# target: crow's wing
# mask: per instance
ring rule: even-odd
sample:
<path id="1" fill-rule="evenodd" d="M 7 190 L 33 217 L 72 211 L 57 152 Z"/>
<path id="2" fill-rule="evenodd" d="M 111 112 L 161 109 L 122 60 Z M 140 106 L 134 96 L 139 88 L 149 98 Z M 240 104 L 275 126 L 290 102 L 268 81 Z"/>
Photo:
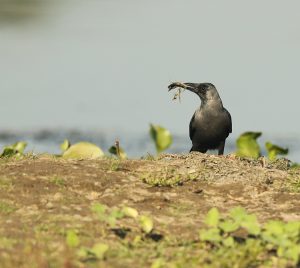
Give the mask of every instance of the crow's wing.
<path id="1" fill-rule="evenodd" d="M 229 130 L 228 128 L 229 133 L 232 133 L 232 121 L 230 113 L 224 108 L 225 111 L 228 116 L 228 117 L 230 121 L 229 126 Z"/>
<path id="2" fill-rule="evenodd" d="M 193 128 L 193 124 L 195 117 L 195 113 L 191 119 L 189 126 L 189 135 L 191 140 L 192 140 L 196 129 L 195 128 L 194 126 Z"/>

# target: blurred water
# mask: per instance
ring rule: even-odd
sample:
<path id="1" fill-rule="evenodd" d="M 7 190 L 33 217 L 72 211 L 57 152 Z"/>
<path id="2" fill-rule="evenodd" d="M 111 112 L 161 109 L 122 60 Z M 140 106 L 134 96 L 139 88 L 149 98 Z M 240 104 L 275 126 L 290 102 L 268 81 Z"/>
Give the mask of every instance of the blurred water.
<path id="1" fill-rule="evenodd" d="M 116 139 L 120 140 L 121 147 L 125 150 L 130 158 L 139 158 L 148 154 L 155 154 L 155 149 L 148 132 L 132 133 L 124 131 L 110 130 L 102 131 L 104 130 L 83 130 L 75 129 L 67 130 L 45 129 L 44 130 L 34 131 L 4 131 L 0 132 L 0 145 L 1 149 L 6 145 L 14 143 L 21 140 L 28 142 L 28 145 L 26 151 L 32 151 L 35 153 L 44 153 L 59 154 L 60 150 L 59 146 L 63 141 L 65 139 L 69 139 L 72 145 L 73 144 L 80 141 L 88 141 L 96 144 L 102 148 L 105 152 L 113 145 Z M 257 140 L 261 146 L 261 148 L 266 141 L 271 141 L 276 144 L 289 149 L 288 158 L 293 161 L 300 162 L 300 139 L 296 136 L 275 136 L 262 134 L 264 135 Z M 191 143 L 188 136 L 174 134 L 173 137 L 173 145 L 166 151 L 172 153 L 187 153 L 191 147 Z M 230 136 L 227 141 L 225 153 L 229 153 L 235 151 L 235 141 L 236 137 Z M 262 148 L 263 154 L 265 154 L 264 148 Z"/>
<path id="2" fill-rule="evenodd" d="M 188 152 L 191 146 L 187 132 L 187 125 L 194 111 L 199 105 L 199 99 L 187 91 L 180 105 L 171 101 L 173 95 L 167 92 L 167 85 L 172 81 L 209 81 L 215 83 L 233 119 L 233 133 L 228 140 L 225 152 L 235 151 L 235 140 L 240 133 L 248 129 L 263 131 L 264 135 L 258 141 L 262 145 L 268 140 L 290 150 L 288 158 L 300 162 L 300 135 L 290 133 L 300 133 L 300 126 L 295 118 L 299 112 L 299 83 L 298 74 L 300 66 L 299 1 L 295 0 L 288 2 L 271 0 L 242 2 L 237 0 L 215 1 L 193 0 L 186 2 L 180 0 L 148 1 L 45 0 L 0 0 L 0 71 L 1 75 L 0 92 L 2 103 L 0 107 L 0 147 L 23 139 L 28 142 L 28 149 L 38 153 L 59 153 L 59 144 L 67 137 L 72 143 L 84 140 L 94 142 L 106 151 L 118 139 L 130 157 L 139 157 L 148 153 L 156 153 L 145 127 L 151 121 L 169 128 L 174 135 L 174 142 L 169 151 L 175 153 Z"/>

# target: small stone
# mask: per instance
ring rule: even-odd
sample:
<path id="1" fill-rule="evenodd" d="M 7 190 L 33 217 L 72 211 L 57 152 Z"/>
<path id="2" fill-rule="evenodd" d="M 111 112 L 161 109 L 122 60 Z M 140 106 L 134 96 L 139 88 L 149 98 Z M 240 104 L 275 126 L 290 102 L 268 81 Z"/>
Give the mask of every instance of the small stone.
<path id="1" fill-rule="evenodd" d="M 46 204 L 46 208 L 49 209 L 53 209 L 54 207 L 53 203 L 49 202 Z"/>
<path id="2" fill-rule="evenodd" d="M 62 194 L 58 192 L 59 193 L 54 194 L 53 199 L 55 201 L 59 201 L 63 199 L 63 195 Z"/>

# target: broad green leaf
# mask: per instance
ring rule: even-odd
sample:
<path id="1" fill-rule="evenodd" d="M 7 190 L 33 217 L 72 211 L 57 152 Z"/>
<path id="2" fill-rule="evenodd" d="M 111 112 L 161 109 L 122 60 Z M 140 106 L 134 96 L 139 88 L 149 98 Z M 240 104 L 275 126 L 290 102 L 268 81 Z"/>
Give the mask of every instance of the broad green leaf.
<path id="1" fill-rule="evenodd" d="M 284 227 L 284 223 L 280 221 L 271 220 L 264 224 L 263 231 L 261 235 L 262 239 L 274 245 L 280 245 L 282 241 L 283 238 L 286 238 Z"/>
<path id="2" fill-rule="evenodd" d="M 80 242 L 78 237 L 75 231 L 73 230 L 69 230 L 67 231 L 66 242 L 69 247 L 76 247 L 78 246 Z"/>
<path id="3" fill-rule="evenodd" d="M 104 220 L 108 223 L 111 228 L 115 228 L 117 221 L 118 220 L 114 217 L 110 215 L 108 215 Z"/>
<path id="4" fill-rule="evenodd" d="M 208 226 L 213 227 L 217 227 L 220 219 L 220 214 L 217 208 L 211 208 L 208 212 L 206 216 L 205 217 L 204 221 Z"/>
<path id="5" fill-rule="evenodd" d="M 94 159 L 103 157 L 104 155 L 103 151 L 97 146 L 91 143 L 87 142 L 80 142 L 73 145 L 63 153 L 62 157 L 66 159 Z"/>
<path id="6" fill-rule="evenodd" d="M 97 213 L 98 214 L 104 214 L 106 212 L 107 208 L 107 206 L 99 203 L 97 203 L 92 206 L 92 211 Z"/>
<path id="7" fill-rule="evenodd" d="M 285 233 L 291 238 L 298 238 L 300 235 L 300 222 L 298 221 L 291 222 L 293 221 L 286 223 L 284 227 Z"/>
<path id="8" fill-rule="evenodd" d="M 107 252 L 109 248 L 110 247 L 106 244 L 100 243 L 98 243 L 94 245 L 90 251 L 97 257 L 97 259 L 101 260 L 104 259 L 106 251 Z"/>
<path id="9" fill-rule="evenodd" d="M 226 233 L 230 233 L 235 231 L 239 229 L 240 225 L 236 222 L 232 220 L 228 219 L 224 221 L 219 223 L 219 228 L 220 228 Z"/>
<path id="10" fill-rule="evenodd" d="M 119 151 L 118 153 L 117 148 L 116 146 L 111 146 L 108 151 L 112 154 L 117 156 L 117 157 L 121 159 L 125 159 L 127 158 L 127 154 L 125 152 L 120 146 Z"/>
<path id="11" fill-rule="evenodd" d="M 1 155 L 1 157 L 10 157 L 18 154 L 18 152 L 11 148 L 7 147 L 5 147 Z"/>
<path id="12" fill-rule="evenodd" d="M 265 142 L 267 143 L 265 145 L 267 150 L 268 156 L 268 157 L 271 161 L 276 160 L 277 156 L 280 155 L 287 155 L 288 153 L 288 149 L 283 149 L 285 148 L 280 147 L 269 142 Z"/>
<path id="13" fill-rule="evenodd" d="M 239 137 L 236 142 L 237 148 L 237 152 L 235 153 L 239 156 L 244 157 L 257 158 L 261 155 L 260 148 L 260 147 L 257 142 L 256 139 L 261 136 L 262 133 L 260 132 L 246 132 L 239 136 Z"/>
<path id="14" fill-rule="evenodd" d="M 11 145 L 5 146 L 3 151 L 1 155 L 1 157 L 8 157 L 16 155 L 21 155 L 23 154 L 25 149 L 27 145 L 27 143 L 23 141 L 21 141 Z"/>
<path id="15" fill-rule="evenodd" d="M 247 211 L 242 207 L 237 207 L 230 210 L 230 216 L 234 221 L 235 223 L 244 228 L 249 232 L 247 233 L 254 235 L 258 235 L 260 232 L 260 226 L 255 215 L 253 214 L 247 214 Z"/>
<path id="16" fill-rule="evenodd" d="M 257 235 L 260 234 L 261 229 L 256 217 L 254 214 L 249 214 L 251 215 L 246 215 L 241 223 L 241 226 L 247 230 L 249 234 L 253 235 Z"/>
<path id="17" fill-rule="evenodd" d="M 153 230 L 153 223 L 152 219 L 146 216 L 143 215 L 139 217 L 139 221 L 141 229 L 146 233 L 148 234 L 149 233 Z"/>
<path id="18" fill-rule="evenodd" d="M 139 214 L 137 210 L 133 208 L 129 207 L 124 207 L 122 210 L 122 211 L 126 217 L 135 218 L 137 218 Z"/>
<path id="19" fill-rule="evenodd" d="M 13 150 L 14 149 L 21 154 L 23 154 L 25 149 L 27 145 L 27 143 L 23 141 L 19 141 L 21 142 L 18 142 L 12 145 Z"/>
<path id="20" fill-rule="evenodd" d="M 245 218 L 247 214 L 248 215 L 246 211 L 243 207 L 236 207 L 232 209 L 231 208 L 229 215 L 230 213 L 230 216 L 236 223 L 241 224 L 241 221 L 242 223 Z"/>
<path id="21" fill-rule="evenodd" d="M 222 244 L 226 247 L 233 247 L 235 246 L 235 242 L 232 236 L 230 236 L 222 240 Z"/>
<path id="22" fill-rule="evenodd" d="M 77 252 L 78 257 L 84 260 L 87 260 L 91 258 L 96 258 L 100 260 L 103 260 L 105 257 L 106 252 L 109 250 L 109 246 L 106 244 L 101 243 L 97 243 L 91 248 L 81 247 Z"/>
<path id="23" fill-rule="evenodd" d="M 288 247 L 283 249 L 282 254 L 282 256 L 293 261 L 296 265 L 299 261 L 300 253 L 300 245 L 298 244 L 293 244 Z"/>
<path id="24" fill-rule="evenodd" d="M 110 215 L 115 218 L 118 219 L 120 219 L 124 217 L 124 215 L 123 211 L 117 208 L 115 208 L 111 211 Z"/>
<path id="25" fill-rule="evenodd" d="M 77 252 L 78 257 L 84 259 L 88 257 L 90 250 L 89 248 L 84 247 L 80 247 L 78 251 Z"/>
<path id="26" fill-rule="evenodd" d="M 284 227 L 284 223 L 280 221 L 274 220 L 273 220 L 266 222 L 264 226 L 265 232 L 266 232 L 270 234 L 275 236 L 279 236 L 283 234 L 285 232 Z"/>
<path id="27" fill-rule="evenodd" d="M 170 132 L 166 129 L 160 126 L 156 125 L 150 124 L 150 135 L 154 142 L 156 147 L 157 153 L 160 153 L 168 148 L 172 143 L 172 136 Z"/>
<path id="28" fill-rule="evenodd" d="M 157 259 L 152 263 L 151 268 L 162 268 L 166 267 L 166 261 L 165 263 L 164 259 L 160 258 L 158 259 Z"/>
<path id="29" fill-rule="evenodd" d="M 60 143 L 60 148 L 62 152 L 65 152 L 71 145 L 69 141 L 70 140 L 65 139 L 63 143 L 61 145 Z"/>
<path id="30" fill-rule="evenodd" d="M 116 208 L 114 208 L 108 216 L 106 220 L 111 227 L 114 228 L 118 219 L 120 219 L 124 217 L 124 213 L 120 210 Z"/>
<path id="31" fill-rule="evenodd" d="M 96 213 L 99 219 L 99 220 L 103 221 L 107 219 L 107 215 L 106 213 L 107 209 L 107 206 L 99 203 L 97 203 L 93 205 L 91 209 L 92 209 L 92 211 Z"/>
<path id="32" fill-rule="evenodd" d="M 220 233 L 220 229 L 218 228 L 211 228 L 209 229 L 201 229 L 199 232 L 199 236 L 201 241 L 216 242 L 221 242 L 223 238 Z"/>

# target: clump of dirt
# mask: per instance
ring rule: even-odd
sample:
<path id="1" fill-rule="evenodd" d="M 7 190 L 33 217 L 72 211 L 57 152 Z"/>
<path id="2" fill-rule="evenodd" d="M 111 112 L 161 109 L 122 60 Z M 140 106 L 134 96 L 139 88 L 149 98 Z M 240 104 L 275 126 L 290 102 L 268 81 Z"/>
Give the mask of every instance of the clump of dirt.
<path id="1" fill-rule="evenodd" d="M 236 206 L 241 206 L 256 214 L 260 222 L 275 218 L 285 220 L 300 220 L 299 208 L 300 202 L 300 170 L 289 169 L 289 161 L 282 159 L 274 163 L 262 158 L 257 160 L 241 159 L 231 155 L 223 157 L 198 153 L 193 153 L 186 155 L 161 155 L 158 160 L 122 160 L 112 159 L 90 160 L 65 160 L 48 156 L 26 157 L 20 160 L 12 159 L 0 159 L 0 245 L 0 257 L 8 267 L 12 265 L 31 267 L 28 261 L 38 263 L 38 267 L 50 264 L 65 265 L 68 254 L 65 244 L 65 231 L 71 228 L 81 232 L 83 243 L 91 246 L 97 237 L 108 243 L 114 243 L 116 236 L 106 230 L 92 214 L 91 207 L 94 203 L 100 203 L 112 207 L 128 206 L 137 209 L 141 214 L 150 215 L 153 219 L 157 233 L 170 239 L 191 241 L 198 238 L 197 230 L 201 227 L 203 218 L 210 208 L 215 207 L 224 212 Z M 129 220 L 125 225 L 134 230 L 135 224 Z M 118 266 L 119 258 L 111 262 L 111 266 Z M 34 252 L 32 261 L 27 259 L 28 254 Z M 131 264 L 136 261 L 133 257 Z"/>

